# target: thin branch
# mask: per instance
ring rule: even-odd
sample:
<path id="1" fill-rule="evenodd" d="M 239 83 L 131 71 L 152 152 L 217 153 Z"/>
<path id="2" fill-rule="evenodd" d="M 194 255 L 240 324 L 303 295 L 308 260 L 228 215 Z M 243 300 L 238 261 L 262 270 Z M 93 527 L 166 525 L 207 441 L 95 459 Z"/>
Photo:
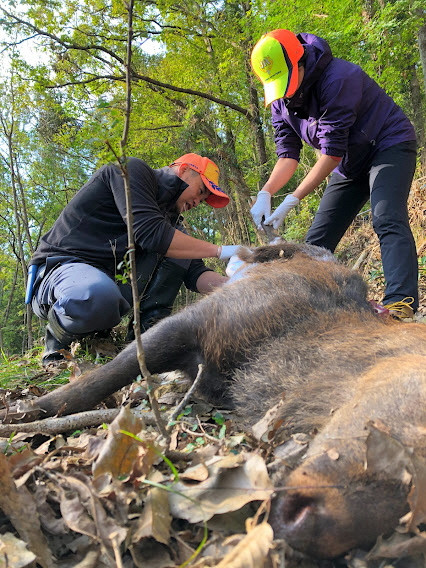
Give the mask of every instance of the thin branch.
<path id="1" fill-rule="evenodd" d="M 14 433 L 33 433 L 54 434 L 66 432 L 70 432 L 84 428 L 95 427 L 105 423 L 111 423 L 119 413 L 120 409 L 105 409 L 82 412 L 62 417 L 53 417 L 26 423 L 10 424 L 0 424 L 0 437 L 7 437 Z M 132 408 L 132 412 L 143 420 L 146 425 L 156 425 L 155 418 L 151 412 L 141 412 Z"/>
<path id="2" fill-rule="evenodd" d="M 158 87 L 176 92 L 188 94 L 209 100 L 220 105 L 231 109 L 242 114 L 252 121 L 255 118 L 249 109 L 245 108 L 221 98 L 197 90 L 180 87 L 167 83 L 162 82 L 132 71 L 132 79 L 145 82 Z M 125 81 L 125 75 L 97 75 L 89 79 L 70 81 L 53 85 L 45 85 L 45 88 L 49 89 L 53 89 L 76 85 L 84 85 L 96 81 L 104 80 Z"/>
<path id="3" fill-rule="evenodd" d="M 6 15 L 16 21 L 16 22 L 28 27 L 35 32 L 37 35 L 48 38 L 61 45 L 67 50 L 90 51 L 96 50 L 108 54 L 111 58 L 116 60 L 120 65 L 124 65 L 124 60 L 113 51 L 108 49 L 102 45 L 94 44 L 89 44 L 84 46 L 70 42 L 66 42 L 54 34 L 44 31 L 33 24 L 22 19 L 10 13 L 3 8 L 0 8 Z M 108 65 L 111 64 L 107 60 L 95 54 L 91 55 L 99 61 Z"/>
<path id="4" fill-rule="evenodd" d="M 133 28 L 133 12 L 134 0 L 130 0 L 126 5 L 128 12 L 128 32 L 127 51 L 125 67 L 126 75 L 126 96 L 125 117 L 122 138 L 120 142 L 122 156 L 118 161 L 121 169 L 124 182 L 126 201 L 128 240 L 128 249 L 131 271 L 131 285 L 133 302 L 134 330 L 137 348 L 137 357 L 142 376 L 146 379 L 148 386 L 148 394 L 153 412 L 156 419 L 156 424 L 161 434 L 168 440 L 169 434 L 161 417 L 152 377 L 146 366 L 146 361 L 141 338 L 140 315 L 140 301 L 137 280 L 137 274 L 135 252 L 135 246 L 133 230 L 133 214 L 131 198 L 131 191 L 127 166 L 126 147 L 130 126 L 132 94 L 132 77 L 131 66 L 132 50 Z"/>
<path id="5" fill-rule="evenodd" d="M 85 85 L 97 81 L 105 80 L 109 80 L 120 81 L 125 82 L 125 75 L 94 75 L 92 78 L 79 80 L 70 81 L 63 83 L 59 83 L 51 85 L 43 85 L 47 89 L 54 89 L 66 87 L 71 86 L 81 85 Z"/>
<path id="6" fill-rule="evenodd" d="M 137 79 L 166 89 L 199 97 L 212 101 L 222 106 L 230 108 L 242 114 L 251 120 L 254 118 L 254 117 L 250 110 L 221 98 L 196 90 L 179 87 L 153 79 L 144 75 L 133 72 L 133 79 Z"/>
<path id="7" fill-rule="evenodd" d="M 16 47 L 20 45 L 37 37 L 40 34 L 35 34 L 33 35 L 22 39 L 22 40 L 10 42 L 5 42 L 7 41 L 2 42 L 6 46 L 0 52 L 2 54 L 5 50 L 6 51 L 12 47 Z"/>
<path id="8" fill-rule="evenodd" d="M 133 130 L 136 131 L 155 131 L 164 129 L 177 128 L 181 128 L 185 126 L 182 124 L 177 124 L 173 125 L 167 125 L 155 127 L 141 127 Z"/>
<path id="9" fill-rule="evenodd" d="M 197 375 L 193 383 L 186 393 L 184 397 L 177 407 L 176 407 L 171 415 L 170 415 L 167 426 L 170 429 L 173 424 L 172 424 L 183 410 L 187 404 L 193 393 L 196 389 L 201 379 L 203 371 L 203 365 L 199 363 Z"/>
<path id="10" fill-rule="evenodd" d="M 143 81 L 162 88 L 195 96 L 209 100 L 225 107 L 230 108 L 246 116 L 249 120 L 253 120 L 254 116 L 250 110 L 240 106 L 231 102 L 201 91 L 179 87 L 175 85 L 168 84 L 138 73 L 132 69 L 132 80 L 136 80 Z M 10 13 L 3 8 L 0 8 L 7 16 L 24 25 L 43 37 L 47 37 L 62 46 L 66 49 L 82 51 L 90 51 L 97 50 L 109 55 L 118 62 L 120 66 L 124 66 L 126 62 L 113 51 L 108 49 L 102 45 L 96 44 L 89 44 L 85 46 L 70 42 L 66 42 L 54 34 L 47 32 L 28 22 Z M 46 88 L 59 88 L 72 85 L 77 85 L 86 84 L 98 80 L 106 79 L 122 81 L 126 80 L 124 76 L 104 75 L 99 76 L 89 79 L 58 84 L 54 86 L 49 86 Z M 111 63 L 93 53 L 91 55 L 96 59 L 108 65 Z"/>

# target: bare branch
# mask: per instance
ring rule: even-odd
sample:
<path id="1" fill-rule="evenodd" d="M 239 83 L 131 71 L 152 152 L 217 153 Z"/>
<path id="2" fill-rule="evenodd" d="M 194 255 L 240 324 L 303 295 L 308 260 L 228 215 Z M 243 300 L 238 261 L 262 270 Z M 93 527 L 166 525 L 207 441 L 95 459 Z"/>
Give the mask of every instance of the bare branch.
<path id="1" fill-rule="evenodd" d="M 25 432 L 26 433 L 35 432 L 47 434 L 56 434 L 75 430 L 85 428 L 97 426 L 103 423 L 109 423 L 113 421 L 119 413 L 120 409 L 105 409 L 89 411 L 73 414 L 69 416 L 57 417 L 48 418 L 31 422 L 18 424 L 0 424 L 0 437 L 8 436 L 13 433 Z M 155 418 L 151 412 L 140 412 L 136 409 L 132 409 L 133 413 L 143 419 L 144 423 L 150 425 L 155 425 Z"/>
<path id="2" fill-rule="evenodd" d="M 128 249 L 131 271 L 131 286 L 133 302 L 134 330 L 137 348 L 137 357 L 140 370 L 148 385 L 148 394 L 153 412 L 156 419 L 156 424 L 161 434 L 167 439 L 169 435 L 164 422 L 161 417 L 152 377 L 146 365 L 145 354 L 143 349 L 141 337 L 140 314 L 140 300 L 137 281 L 137 276 L 134 235 L 133 230 L 133 215 L 131 191 L 127 166 L 126 148 L 130 126 L 131 115 L 132 91 L 132 74 L 131 67 L 132 51 L 133 29 L 133 12 L 134 0 L 130 0 L 126 5 L 128 13 L 128 31 L 127 50 L 125 66 L 126 78 L 126 96 L 125 117 L 122 136 L 120 144 L 122 155 L 118 162 L 121 169 L 124 182 L 126 201 L 128 238 Z"/>
<path id="3" fill-rule="evenodd" d="M 175 125 L 167 125 L 155 127 L 145 127 L 135 128 L 134 130 L 135 132 L 140 131 L 153 131 L 165 129 L 176 128 L 181 128 L 185 126 L 182 124 L 177 124 Z"/>
<path id="4" fill-rule="evenodd" d="M 137 79 L 166 89 L 199 97 L 209 100 L 218 104 L 232 109 L 242 114 L 251 120 L 254 118 L 252 113 L 247 109 L 236 104 L 203 92 L 196 90 L 179 87 L 153 79 L 149 77 L 133 72 L 133 79 Z"/>
<path id="5" fill-rule="evenodd" d="M 206 99 L 220 105 L 231 109 L 244 115 L 251 121 L 255 118 L 252 112 L 248 109 L 226 100 L 201 91 L 180 87 L 167 83 L 162 82 L 147 76 L 139 74 L 135 70 L 131 70 L 131 76 L 132 80 L 142 81 L 164 89 L 170 90 Z M 95 44 L 81 45 L 74 43 L 65 41 L 55 35 L 45 31 L 30 23 L 8 12 L 4 8 L 0 8 L 8 16 L 18 22 L 28 27 L 35 32 L 40 35 L 51 39 L 66 49 L 82 51 L 90 51 L 97 50 L 109 55 L 118 62 L 121 67 L 125 65 L 125 61 L 114 52 L 101 45 Z M 46 88 L 59 88 L 74 85 L 81 85 L 104 79 L 120 81 L 126 81 L 125 75 L 100 75 L 88 79 L 78 80 L 49 86 Z M 92 52 L 91 54 L 94 58 L 106 64 L 111 64 L 108 61 Z"/>
<path id="6" fill-rule="evenodd" d="M 82 80 L 78 80 L 70 81 L 64 83 L 49 85 L 43 85 L 47 89 L 54 89 L 66 87 L 70 86 L 83 85 L 91 83 L 96 81 L 109 80 L 125 82 L 125 75 L 96 75 L 91 78 Z"/>
<path id="7" fill-rule="evenodd" d="M 20 18 L 4 9 L 5 8 L 0 8 L 1 11 L 16 22 L 21 24 L 29 28 L 39 36 L 46 37 L 52 40 L 56 43 L 63 46 L 66 50 L 71 49 L 81 51 L 88 51 L 97 50 L 109 55 L 109 56 L 117 61 L 120 65 L 124 65 L 124 60 L 113 51 L 106 48 L 105 46 L 96 44 L 89 44 L 84 46 L 70 42 L 66 42 L 54 34 L 48 32 L 39 28 L 33 24 Z M 105 63 L 109 64 L 108 61 L 92 53 L 93 57 Z"/>

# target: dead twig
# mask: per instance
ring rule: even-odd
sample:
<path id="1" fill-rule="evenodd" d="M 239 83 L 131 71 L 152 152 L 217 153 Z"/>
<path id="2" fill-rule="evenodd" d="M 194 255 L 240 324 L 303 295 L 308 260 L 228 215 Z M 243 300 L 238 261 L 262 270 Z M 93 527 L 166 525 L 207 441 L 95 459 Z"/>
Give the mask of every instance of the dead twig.
<path id="1" fill-rule="evenodd" d="M 55 434 L 69 431 L 73 431 L 89 427 L 94 427 L 104 423 L 111 423 L 119 413 L 120 409 L 103 409 L 78 413 L 67 416 L 49 418 L 26 423 L 10 424 L 0 424 L 0 436 L 3 437 L 22 432 L 29 433 Z M 156 421 L 152 412 L 141 412 L 132 408 L 132 412 L 144 419 L 145 424 L 152 425 L 156 425 Z"/>
<path id="2" fill-rule="evenodd" d="M 202 373 L 204 368 L 202 364 L 198 364 L 198 370 L 197 375 L 193 383 L 185 395 L 181 402 L 177 405 L 175 409 L 170 416 L 168 422 L 167 427 L 169 432 L 174 422 L 179 415 L 185 407 L 196 388 L 201 379 Z"/>
<path id="3" fill-rule="evenodd" d="M 133 302 L 134 330 L 137 347 L 137 357 L 142 376 L 144 377 L 148 385 L 148 394 L 153 412 L 156 419 L 156 424 L 161 434 L 167 439 L 169 434 L 161 416 L 152 381 L 151 375 L 146 366 L 145 357 L 142 345 L 140 329 L 140 301 L 137 280 L 134 234 L 133 233 L 133 220 L 132 199 L 127 164 L 126 148 L 130 126 L 132 95 L 132 71 L 131 67 L 132 57 L 133 25 L 133 12 L 134 0 L 130 0 L 126 5 L 128 16 L 127 52 L 125 63 L 126 87 L 126 96 L 125 115 L 122 138 L 120 142 L 121 152 L 121 157 L 118 157 L 108 142 L 107 144 L 114 154 L 120 168 L 124 183 L 126 201 L 128 241 L 128 252 L 130 264 L 130 279 Z"/>
<path id="4" fill-rule="evenodd" d="M 364 249 L 355 262 L 352 268 L 354 270 L 358 270 L 361 266 L 368 256 L 369 252 L 367 249 Z"/>
<path id="5" fill-rule="evenodd" d="M 218 443 L 222 443 L 222 440 L 208 434 L 203 430 L 202 432 L 195 432 L 190 430 L 181 424 L 180 427 L 184 433 L 185 433 L 193 437 L 200 438 L 204 438 L 209 441 L 216 444 Z"/>

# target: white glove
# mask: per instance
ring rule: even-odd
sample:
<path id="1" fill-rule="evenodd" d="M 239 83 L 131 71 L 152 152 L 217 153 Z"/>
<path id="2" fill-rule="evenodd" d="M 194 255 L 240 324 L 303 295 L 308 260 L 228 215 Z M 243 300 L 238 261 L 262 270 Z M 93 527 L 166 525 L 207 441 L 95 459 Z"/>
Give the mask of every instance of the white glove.
<path id="1" fill-rule="evenodd" d="M 253 220 L 255 224 L 258 229 L 262 229 L 261 224 L 263 217 L 268 218 L 271 214 L 271 194 L 265 190 L 260 190 L 257 196 L 256 202 L 250 210 Z"/>
<path id="2" fill-rule="evenodd" d="M 229 259 L 225 272 L 226 274 L 229 278 L 233 276 L 235 272 L 242 268 L 242 267 L 246 265 L 246 262 L 241 259 L 240 259 L 238 255 L 234 255 Z"/>
<path id="3" fill-rule="evenodd" d="M 221 248 L 219 256 L 220 261 L 221 260 L 227 260 L 234 256 L 241 245 L 223 245 Z"/>
<path id="4" fill-rule="evenodd" d="M 229 281 L 225 284 L 229 284 L 247 276 L 247 272 L 252 268 L 258 264 L 256 263 L 248 263 L 240 258 L 238 255 L 233 255 L 230 259 L 227 265 L 225 273 L 229 277 Z M 247 250 L 252 253 L 249 248 Z"/>
<path id="5" fill-rule="evenodd" d="M 300 200 L 292 194 L 288 194 L 283 201 L 275 210 L 270 216 L 265 219 L 264 224 L 267 225 L 272 225 L 274 229 L 278 229 L 282 224 L 285 218 L 288 214 L 291 209 L 300 203 Z"/>

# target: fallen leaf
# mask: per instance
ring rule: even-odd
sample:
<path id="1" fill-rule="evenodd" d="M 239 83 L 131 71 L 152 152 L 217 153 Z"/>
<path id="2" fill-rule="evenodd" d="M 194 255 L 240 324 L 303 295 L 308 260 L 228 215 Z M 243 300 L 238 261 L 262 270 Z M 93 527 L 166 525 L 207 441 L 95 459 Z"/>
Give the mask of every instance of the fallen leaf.
<path id="1" fill-rule="evenodd" d="M 130 548 L 131 555 L 135 568 L 174 568 L 176 565 L 171 559 L 169 551 L 165 545 L 154 540 L 148 539 L 139 544 L 132 545 Z"/>
<path id="2" fill-rule="evenodd" d="M 339 459 L 340 455 L 336 450 L 332 448 L 327 451 L 327 454 L 330 459 L 334 461 L 336 461 Z"/>
<path id="3" fill-rule="evenodd" d="M 367 440 L 367 456 L 366 469 L 372 471 L 385 472 L 387 476 L 392 477 L 407 485 L 412 484 L 407 500 L 410 506 L 411 511 L 400 523 L 405 525 L 407 531 L 414 531 L 418 525 L 426 521 L 426 459 L 419 455 L 413 455 L 411 450 L 393 437 L 380 424 L 372 423 L 368 425 L 370 431 Z M 419 436 L 424 435 L 424 432 L 419 432 Z"/>
<path id="4" fill-rule="evenodd" d="M 407 499 L 412 513 L 412 517 L 410 522 L 406 528 L 414 532 L 415 528 L 426 522 L 426 459 L 422 456 L 416 455 L 412 457 L 413 471 L 412 469 L 413 479 L 411 489 Z"/>
<path id="5" fill-rule="evenodd" d="M 95 540 L 101 539 L 106 547 L 111 547 L 112 539 L 119 545 L 124 541 L 127 535 L 127 529 L 119 525 L 112 517 L 108 516 L 99 498 L 96 496 L 89 478 L 80 474 L 79 478 L 71 476 L 62 476 L 62 493 L 60 507 L 64 520 L 71 529 L 75 531 L 88 536 Z"/>
<path id="6" fill-rule="evenodd" d="M 272 547 L 273 537 L 273 532 L 272 528 L 268 523 L 264 522 L 254 527 L 235 547 L 232 551 L 225 556 L 219 564 L 215 568 L 258 568 L 262 566 L 270 548 Z"/>
<path id="7" fill-rule="evenodd" d="M 22 539 L 27 543 L 30 550 L 36 555 L 38 563 L 45 568 L 49 568 L 53 567 L 53 559 L 45 537 L 40 528 L 40 524 L 35 502 L 32 496 L 25 486 L 18 489 L 12 477 L 7 457 L 0 453 L 0 507 L 10 520 Z"/>
<path id="8" fill-rule="evenodd" d="M 189 468 L 179 476 L 181 480 L 204 481 L 209 478 L 209 470 L 204 463 L 201 463 Z M 222 458 L 216 458 L 219 460 Z"/>
<path id="9" fill-rule="evenodd" d="M 153 486 L 148 492 L 147 498 L 144 503 L 144 508 L 135 530 L 132 533 L 132 542 L 136 543 L 144 538 L 151 537 L 157 541 L 164 544 L 168 544 L 170 537 L 170 529 L 172 518 L 169 512 L 169 501 L 167 491 Z M 150 480 L 158 482 L 163 481 L 163 476 L 157 472 Z"/>
<path id="10" fill-rule="evenodd" d="M 406 534 L 401 534 L 396 532 L 388 539 L 384 539 L 383 537 L 379 537 L 376 544 L 367 554 L 367 558 L 372 560 L 382 558 L 400 558 L 412 555 L 426 554 L 426 531 L 415 536 Z"/>
<path id="11" fill-rule="evenodd" d="M 141 441 L 136 440 L 131 436 L 122 432 L 128 432 L 136 436 L 143 430 L 144 425 L 142 420 L 138 417 L 127 407 L 122 407 L 118 415 L 109 427 L 106 441 L 93 465 L 93 475 L 95 478 L 105 473 L 110 473 L 113 477 L 118 478 L 128 476 L 133 473 L 137 476 L 146 475 L 149 471 L 156 455 L 152 445 L 145 444 Z"/>
<path id="12" fill-rule="evenodd" d="M 7 533 L 0 535 L 0 568 L 21 568 L 32 567 L 36 558 L 35 554 L 27 549 L 27 544 L 10 533 Z"/>
<path id="13" fill-rule="evenodd" d="M 282 419 L 278 418 L 281 408 L 285 401 L 281 399 L 278 403 L 268 410 L 265 414 L 257 423 L 253 425 L 251 430 L 254 437 L 258 440 L 266 443 L 272 440 L 277 430 L 282 424 Z"/>
<path id="14" fill-rule="evenodd" d="M 407 470 L 409 470 L 411 465 L 411 459 L 407 448 L 400 442 L 391 436 L 389 432 L 378 423 L 368 423 L 369 432 L 367 441 L 366 470 L 380 472 L 388 477 L 407 483 L 411 480 L 411 476 L 407 476 Z"/>
<path id="15" fill-rule="evenodd" d="M 230 454 L 225 457 L 215 457 L 205 463 L 210 476 L 204 481 L 197 484 L 181 481 L 171 486 L 173 491 L 169 495 L 170 509 L 173 516 L 186 519 L 194 523 L 208 520 L 214 515 L 237 510 L 252 501 L 269 499 L 273 491 L 271 482 L 268 476 L 264 460 L 257 454 Z"/>

